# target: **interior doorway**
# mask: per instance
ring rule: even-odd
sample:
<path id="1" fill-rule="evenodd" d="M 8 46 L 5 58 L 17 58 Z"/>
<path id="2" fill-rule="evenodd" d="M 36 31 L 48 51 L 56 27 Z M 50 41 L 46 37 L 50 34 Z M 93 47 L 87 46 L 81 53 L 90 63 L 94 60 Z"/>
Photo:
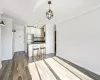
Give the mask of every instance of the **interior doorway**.
<path id="1" fill-rule="evenodd" d="M 27 26 L 26 30 L 27 28 L 27 52 L 29 57 L 32 57 L 33 55 L 33 54 L 37 53 L 41 54 L 41 46 L 44 50 L 43 54 L 44 52 L 46 55 L 53 54 L 51 55 L 56 55 L 56 25 L 52 24 L 53 25 L 49 24 L 44 24 L 46 25 L 38 26 Z"/>
<path id="2" fill-rule="evenodd" d="M 27 26 L 27 46 L 28 56 L 31 57 L 36 54 L 40 55 L 38 54 L 42 55 L 43 54 L 41 53 L 46 54 L 46 47 L 45 34 L 46 33 L 45 30 L 45 25 L 37 25 L 39 26 L 35 25 L 33 26 Z"/>

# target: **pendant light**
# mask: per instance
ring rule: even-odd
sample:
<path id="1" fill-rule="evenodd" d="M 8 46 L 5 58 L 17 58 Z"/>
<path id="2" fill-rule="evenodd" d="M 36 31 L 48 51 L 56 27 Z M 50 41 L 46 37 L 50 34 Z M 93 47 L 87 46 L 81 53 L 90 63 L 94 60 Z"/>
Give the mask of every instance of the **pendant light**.
<path id="1" fill-rule="evenodd" d="M 5 25 L 3 21 L 0 21 L 0 25 L 2 26 L 6 26 Z"/>
<path id="2" fill-rule="evenodd" d="M 2 21 L 3 16 L 3 12 L 1 15 L 0 13 L 1 17 L 0 22 L 0 26 L 5 26 L 5 24 L 3 20 Z"/>
<path id="3" fill-rule="evenodd" d="M 53 11 L 50 9 L 51 1 L 48 1 L 49 8 L 47 12 L 46 11 L 46 16 L 50 21 L 53 17 Z"/>

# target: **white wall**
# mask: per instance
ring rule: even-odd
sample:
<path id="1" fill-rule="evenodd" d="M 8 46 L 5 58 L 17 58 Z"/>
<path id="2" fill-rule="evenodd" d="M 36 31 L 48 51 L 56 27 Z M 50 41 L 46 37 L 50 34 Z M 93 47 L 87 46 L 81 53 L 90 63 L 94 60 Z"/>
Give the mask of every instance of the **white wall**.
<path id="1" fill-rule="evenodd" d="M 1 25 L 0 28 L 0 69 L 2 67 L 1 62 Z"/>
<path id="2" fill-rule="evenodd" d="M 27 25 L 25 25 L 24 36 L 25 36 L 24 39 L 25 41 L 24 46 L 26 54 L 28 50 L 27 46 L 28 47 L 27 43 L 28 41 L 27 36 L 28 38 L 28 33 L 27 35 L 28 31 Z"/>
<path id="3" fill-rule="evenodd" d="M 0 69 L 1 67 L 1 25 L 0 27 Z M 0 22 L 1 20 L 1 14 L 0 15 Z M 1 8 L 0 11 L 1 12 Z"/>
<path id="4" fill-rule="evenodd" d="M 100 75 L 100 8 L 97 9 L 93 11 L 78 17 L 71 19 L 64 23 L 57 25 L 57 56 L 59 56 L 66 59 L 67 60 L 68 60 L 78 65 L 94 72 Z"/>
<path id="5" fill-rule="evenodd" d="M 54 53 L 54 43 L 55 45 L 54 40 L 54 25 L 47 24 L 46 27 L 46 54 L 53 53 Z"/>
<path id="6" fill-rule="evenodd" d="M 2 67 L 1 60 L 1 25 L 0 28 L 0 69 Z M 0 22 L 1 20 L 1 8 L 0 10 Z"/>
<path id="7" fill-rule="evenodd" d="M 1 27 L 1 37 L 2 45 L 1 43 L 2 48 L 1 46 L 2 52 L 2 54 L 1 57 L 2 55 L 1 59 L 3 60 L 12 59 L 12 55 L 13 57 L 12 52 L 12 39 L 13 41 L 12 35 L 13 37 L 12 28 L 12 19 L 7 19 L 9 18 L 5 19 L 7 18 L 3 19 L 4 22 L 6 26 L 5 27 Z"/>

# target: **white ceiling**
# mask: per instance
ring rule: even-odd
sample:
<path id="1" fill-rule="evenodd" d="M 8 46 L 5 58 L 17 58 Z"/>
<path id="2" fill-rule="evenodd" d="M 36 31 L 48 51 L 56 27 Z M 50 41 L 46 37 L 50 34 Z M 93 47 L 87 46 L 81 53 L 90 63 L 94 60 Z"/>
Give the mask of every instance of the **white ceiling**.
<path id="1" fill-rule="evenodd" d="M 47 9 L 48 9 L 48 3 L 47 5 L 48 0 L 0 0 L 1 5 L 0 8 L 1 6 L 0 10 L 2 7 L 2 10 L 5 16 L 15 19 L 17 23 L 23 24 L 27 24 L 32 25 L 38 23 L 50 23 L 54 24 L 59 23 L 70 18 L 71 17 L 77 15 L 81 13 L 89 10 L 98 6 L 99 4 L 100 6 L 100 0 L 52 0 L 51 10 L 52 9 L 54 13 L 54 18 L 51 20 L 49 20 L 47 19 L 45 14 Z"/>

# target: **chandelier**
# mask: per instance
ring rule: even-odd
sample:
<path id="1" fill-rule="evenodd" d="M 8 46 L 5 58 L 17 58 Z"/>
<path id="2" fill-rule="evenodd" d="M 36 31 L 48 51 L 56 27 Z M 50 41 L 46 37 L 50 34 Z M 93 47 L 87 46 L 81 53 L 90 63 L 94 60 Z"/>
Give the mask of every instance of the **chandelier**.
<path id="1" fill-rule="evenodd" d="M 50 21 L 53 17 L 53 11 L 50 9 L 51 1 L 48 1 L 49 7 L 48 11 L 46 12 L 46 16 Z"/>

